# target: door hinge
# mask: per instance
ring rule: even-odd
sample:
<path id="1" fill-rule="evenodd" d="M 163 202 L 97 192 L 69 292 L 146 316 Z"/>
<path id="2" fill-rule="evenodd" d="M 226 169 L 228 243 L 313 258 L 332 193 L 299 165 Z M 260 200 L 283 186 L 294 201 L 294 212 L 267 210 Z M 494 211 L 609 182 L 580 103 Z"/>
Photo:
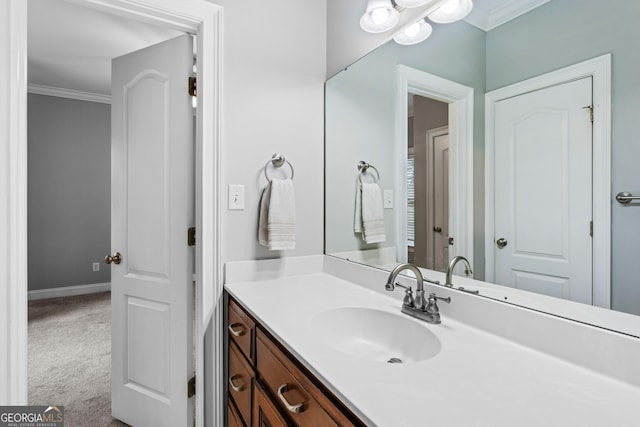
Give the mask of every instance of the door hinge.
<path id="1" fill-rule="evenodd" d="M 593 237 L 593 221 L 590 221 L 590 236 Z"/>
<path id="2" fill-rule="evenodd" d="M 189 95 L 193 97 L 197 97 L 197 78 L 194 76 L 190 77 L 189 76 L 188 85 L 188 89 Z"/>
<path id="3" fill-rule="evenodd" d="M 189 398 L 193 397 L 196 393 L 196 376 L 194 375 L 193 377 L 189 379 L 188 384 L 188 390 L 187 394 L 188 398 Z"/>
<path id="4" fill-rule="evenodd" d="M 584 109 L 589 109 L 590 116 L 590 120 L 593 124 L 594 120 L 594 109 L 593 105 L 588 106 L 582 108 Z"/>
<path id="5" fill-rule="evenodd" d="M 449 237 L 448 240 L 448 244 L 450 245 L 454 245 L 454 239 L 453 237 Z"/>
<path id="6" fill-rule="evenodd" d="M 188 233 L 187 240 L 188 246 L 194 246 L 196 243 L 196 228 L 194 227 L 189 227 L 188 229 Z"/>

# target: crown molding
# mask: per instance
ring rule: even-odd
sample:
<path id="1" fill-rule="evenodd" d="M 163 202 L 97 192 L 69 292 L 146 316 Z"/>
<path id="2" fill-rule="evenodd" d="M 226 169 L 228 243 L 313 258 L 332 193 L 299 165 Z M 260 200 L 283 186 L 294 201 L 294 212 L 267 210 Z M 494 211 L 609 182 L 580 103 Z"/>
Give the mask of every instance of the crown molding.
<path id="1" fill-rule="evenodd" d="M 51 96 L 73 99 L 77 100 L 101 103 L 107 104 L 111 104 L 111 96 L 107 95 L 62 88 L 33 84 L 28 84 L 28 93 Z"/>

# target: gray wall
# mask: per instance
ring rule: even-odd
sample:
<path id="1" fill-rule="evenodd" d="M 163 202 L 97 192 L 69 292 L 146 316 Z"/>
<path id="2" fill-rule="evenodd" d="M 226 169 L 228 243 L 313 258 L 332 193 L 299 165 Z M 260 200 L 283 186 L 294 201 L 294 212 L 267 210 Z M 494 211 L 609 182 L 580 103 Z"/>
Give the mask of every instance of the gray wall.
<path id="1" fill-rule="evenodd" d="M 28 94 L 28 240 L 29 290 L 33 290 L 105 282 L 110 282 L 110 269 L 101 261 L 110 249 L 110 105 L 34 94 Z M 101 262 L 100 272 L 92 272 L 92 262 Z"/>
<path id="2" fill-rule="evenodd" d="M 640 38 L 640 3 L 626 0 L 610 0 L 605 3 L 595 0 L 554 0 L 535 10 L 488 33 L 487 38 L 487 90 L 491 90 L 547 72 L 608 53 L 612 53 L 612 123 L 613 129 L 612 152 L 612 194 L 627 190 L 635 195 L 640 194 L 640 145 L 638 141 L 638 122 L 640 114 L 640 56 L 637 51 Z M 640 206 L 623 206 L 613 200 L 612 205 L 612 307 L 617 310 L 640 314 L 640 288 L 635 268 L 640 254 Z"/>

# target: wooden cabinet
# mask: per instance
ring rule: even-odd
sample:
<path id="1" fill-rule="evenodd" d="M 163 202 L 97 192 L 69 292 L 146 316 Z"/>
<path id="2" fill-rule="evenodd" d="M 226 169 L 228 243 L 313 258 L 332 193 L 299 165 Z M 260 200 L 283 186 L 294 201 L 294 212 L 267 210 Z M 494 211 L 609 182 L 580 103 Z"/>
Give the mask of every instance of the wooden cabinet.
<path id="1" fill-rule="evenodd" d="M 243 420 L 250 420 L 252 409 L 252 397 L 255 375 L 253 368 L 248 363 L 242 355 L 241 352 L 232 341 L 229 346 L 228 359 L 228 384 L 229 396 L 231 396 Z"/>
<path id="2" fill-rule="evenodd" d="M 259 427 L 287 427 L 292 426 L 281 414 L 277 407 L 276 407 L 259 382 L 257 382 L 255 386 L 254 401 L 254 411 L 253 415 L 254 423 L 253 425 Z"/>
<path id="3" fill-rule="evenodd" d="M 230 398 L 228 401 L 227 425 L 229 427 L 245 427 L 241 417 L 238 412 Z"/>
<path id="4" fill-rule="evenodd" d="M 254 358 L 255 322 L 249 314 L 244 311 L 234 300 L 230 299 L 228 309 L 228 329 L 230 340 L 236 344 L 243 354 L 252 365 L 255 363 Z"/>
<path id="5" fill-rule="evenodd" d="M 229 425 L 236 425 L 233 417 L 240 418 L 240 425 L 255 427 L 307 426 L 311 427 L 352 426 L 362 426 L 366 425 L 354 415 L 298 361 L 233 299 L 229 297 L 228 314 L 229 349 L 228 354 L 228 385 Z"/>

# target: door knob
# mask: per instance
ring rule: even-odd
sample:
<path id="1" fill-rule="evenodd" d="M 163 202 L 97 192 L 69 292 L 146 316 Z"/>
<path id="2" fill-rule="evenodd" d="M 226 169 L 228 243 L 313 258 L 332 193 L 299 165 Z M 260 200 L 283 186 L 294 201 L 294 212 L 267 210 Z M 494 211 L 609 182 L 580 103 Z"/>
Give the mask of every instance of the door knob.
<path id="1" fill-rule="evenodd" d="M 504 238 L 500 238 L 496 241 L 496 245 L 500 248 L 502 249 L 502 248 L 506 247 L 508 243 L 506 239 Z"/>
<path id="2" fill-rule="evenodd" d="M 115 252 L 113 256 L 109 255 L 106 256 L 104 260 L 106 264 L 112 264 L 112 263 L 116 264 L 120 264 L 122 260 L 122 256 L 119 252 Z"/>
<path id="3" fill-rule="evenodd" d="M 433 227 L 433 231 L 439 233 L 441 233 L 442 232 L 442 228 L 440 227 Z"/>

